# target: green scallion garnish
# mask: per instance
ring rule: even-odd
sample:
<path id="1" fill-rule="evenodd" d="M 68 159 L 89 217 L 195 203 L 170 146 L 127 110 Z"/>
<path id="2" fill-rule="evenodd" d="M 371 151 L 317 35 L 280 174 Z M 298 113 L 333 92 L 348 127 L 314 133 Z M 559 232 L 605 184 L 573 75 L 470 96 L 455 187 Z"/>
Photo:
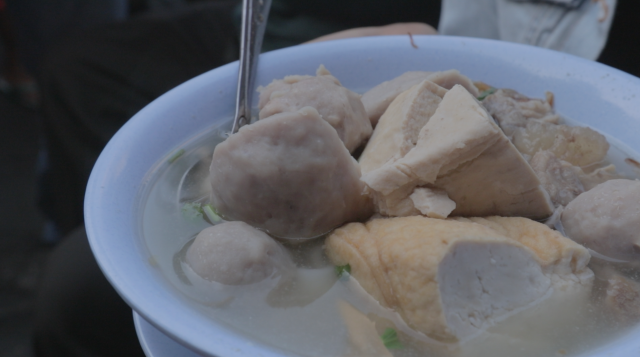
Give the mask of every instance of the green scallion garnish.
<path id="1" fill-rule="evenodd" d="M 183 149 L 179 149 L 169 157 L 167 161 L 170 164 L 174 162 L 185 153 L 185 150 Z"/>
<path id="2" fill-rule="evenodd" d="M 335 268 L 336 274 L 338 277 L 342 276 L 345 272 L 350 274 L 351 270 L 351 268 L 349 264 L 345 264 L 347 265 L 337 266 Z"/>
<path id="3" fill-rule="evenodd" d="M 221 217 L 218 215 L 213 206 L 209 204 L 205 204 L 202 208 L 203 211 L 210 221 L 210 222 L 214 224 L 219 222 L 222 221 Z"/>
<path id="4" fill-rule="evenodd" d="M 400 349 L 404 347 L 398 338 L 397 333 L 395 329 L 388 327 L 390 328 L 386 328 L 384 332 L 381 336 L 383 343 L 387 349 Z"/>
<path id="5" fill-rule="evenodd" d="M 494 88 L 492 87 L 482 92 L 477 98 L 480 101 L 484 100 L 486 97 L 496 92 L 498 88 Z"/>

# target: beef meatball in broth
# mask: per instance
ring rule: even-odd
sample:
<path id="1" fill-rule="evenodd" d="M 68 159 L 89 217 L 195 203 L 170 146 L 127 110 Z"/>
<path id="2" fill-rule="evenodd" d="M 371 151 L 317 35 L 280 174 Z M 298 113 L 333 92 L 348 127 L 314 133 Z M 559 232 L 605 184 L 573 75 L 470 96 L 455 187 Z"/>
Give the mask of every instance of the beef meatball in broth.
<path id="1" fill-rule="evenodd" d="M 264 88 L 260 88 L 259 115 L 260 119 L 267 118 L 275 114 L 285 112 L 293 112 L 307 106 L 315 108 L 324 120 L 328 122 L 337 132 L 339 137 L 351 153 L 370 137 L 373 129 L 362 102 L 360 95 L 344 87 L 340 83 L 325 67 L 321 65 L 316 76 L 288 76 L 281 80 L 275 80 Z"/>
<path id="2" fill-rule="evenodd" d="M 187 252 L 186 261 L 196 274 L 207 280 L 229 285 L 241 285 L 255 283 L 267 278 L 293 269 L 294 265 L 287 251 L 268 235 L 242 222 L 226 222 L 205 229 L 199 233 Z"/>
<path id="3" fill-rule="evenodd" d="M 307 107 L 298 111 L 277 114 L 242 128 L 215 148 L 210 169 L 213 204 L 221 215 L 230 220 L 240 220 L 278 237 L 289 238 L 309 238 L 319 236 L 344 223 L 368 218 L 372 213 L 372 205 L 368 197 L 362 194 L 364 187 L 360 180 L 360 168 L 342 143 L 336 132 L 318 113 L 314 108 Z"/>
<path id="4" fill-rule="evenodd" d="M 567 236 L 577 242 L 599 253 L 614 259 L 640 261 L 640 180 L 614 179 L 601 184 L 591 190 L 581 194 L 568 205 L 562 215 L 562 223 Z"/>

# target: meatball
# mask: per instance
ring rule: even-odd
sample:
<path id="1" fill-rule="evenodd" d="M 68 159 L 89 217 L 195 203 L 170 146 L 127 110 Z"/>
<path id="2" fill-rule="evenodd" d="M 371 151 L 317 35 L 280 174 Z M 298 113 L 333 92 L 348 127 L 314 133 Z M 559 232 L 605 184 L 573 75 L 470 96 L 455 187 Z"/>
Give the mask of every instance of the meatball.
<path id="1" fill-rule="evenodd" d="M 260 88 L 259 115 L 261 120 L 281 112 L 293 112 L 307 106 L 315 108 L 323 118 L 337 131 L 338 135 L 348 150 L 352 152 L 372 135 L 372 126 L 359 95 L 342 86 L 339 81 L 326 70 L 323 65 L 319 67 L 316 76 L 288 76 L 281 80 L 275 80 L 265 88 Z"/>
<path id="2" fill-rule="evenodd" d="M 568 205 L 562 215 L 562 223 L 568 237 L 581 244 L 599 253 L 612 258 L 623 260 L 640 260 L 640 181 L 620 179 L 614 179 L 601 184 L 586 192 L 581 194 Z"/>
<path id="3" fill-rule="evenodd" d="M 369 198 L 362 194 L 364 186 L 360 179 L 360 168 L 340 140 L 336 132 L 318 113 L 314 108 L 307 107 L 298 111 L 277 114 L 244 127 L 215 148 L 210 169 L 213 204 L 221 215 L 229 220 L 239 220 L 266 231 L 275 236 L 285 238 L 311 238 L 321 235 L 346 222 L 365 219 L 371 215 L 373 208 Z"/>
<path id="4" fill-rule="evenodd" d="M 202 230 L 187 251 L 186 260 L 189 265 L 198 275 L 207 280 L 229 285 L 241 285 L 255 283 L 294 267 L 292 260 L 285 249 L 266 233 L 258 230 L 243 222 L 226 222 Z"/>

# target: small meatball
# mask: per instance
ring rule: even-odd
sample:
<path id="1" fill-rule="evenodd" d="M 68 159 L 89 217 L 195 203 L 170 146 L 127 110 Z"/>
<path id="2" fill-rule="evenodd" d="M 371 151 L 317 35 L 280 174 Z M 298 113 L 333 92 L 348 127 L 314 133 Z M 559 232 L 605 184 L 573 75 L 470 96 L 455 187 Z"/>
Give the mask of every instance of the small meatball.
<path id="1" fill-rule="evenodd" d="M 372 205 L 369 198 L 362 194 L 364 187 L 360 180 L 360 168 L 340 140 L 336 132 L 318 113 L 314 108 L 307 107 L 298 111 L 277 114 L 242 128 L 215 148 L 210 169 L 213 205 L 221 215 L 229 220 L 239 220 L 266 231 L 275 236 L 285 238 L 309 238 L 319 236 L 344 223 L 368 218 L 372 213 Z"/>
<path id="2" fill-rule="evenodd" d="M 612 258 L 622 260 L 640 260 L 640 208 L 640 181 L 620 179 L 614 179 L 601 184 L 591 190 L 581 194 L 568 205 L 562 215 L 562 223 L 567 236 L 579 243 L 599 253 Z"/>
<path id="3" fill-rule="evenodd" d="M 186 254 L 186 260 L 189 265 L 198 275 L 207 280 L 229 285 L 241 285 L 255 283 L 294 267 L 291 258 L 283 247 L 267 234 L 254 228 L 244 222 L 227 222 L 204 229 L 200 232 Z"/>
<path id="4" fill-rule="evenodd" d="M 315 108 L 318 112 L 337 132 L 339 137 L 351 153 L 371 136 L 373 130 L 363 104 L 359 95 L 342 86 L 339 81 L 326 70 L 324 66 L 320 66 L 315 77 L 311 76 L 288 76 L 281 80 L 275 80 L 265 88 L 260 88 L 259 118 L 264 119 L 276 114 L 286 112 L 294 112 L 304 107 L 309 106 Z"/>

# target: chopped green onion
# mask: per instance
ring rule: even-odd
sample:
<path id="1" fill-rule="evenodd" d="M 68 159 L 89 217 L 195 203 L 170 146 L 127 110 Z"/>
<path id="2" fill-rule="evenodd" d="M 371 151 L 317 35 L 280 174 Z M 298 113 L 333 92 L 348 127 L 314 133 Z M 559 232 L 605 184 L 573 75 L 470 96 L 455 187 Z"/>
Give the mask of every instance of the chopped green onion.
<path id="1" fill-rule="evenodd" d="M 335 270 L 338 277 L 342 276 L 344 272 L 349 273 L 351 272 L 351 268 L 349 264 L 345 264 L 347 265 L 337 266 L 336 265 Z"/>
<path id="2" fill-rule="evenodd" d="M 205 204 L 202 208 L 204 212 L 211 222 L 212 223 L 214 224 L 219 222 L 222 221 L 221 217 L 218 215 L 213 206 L 209 204 Z"/>
<path id="3" fill-rule="evenodd" d="M 168 160 L 167 160 L 169 164 L 173 163 L 174 162 L 185 153 L 185 150 L 183 149 L 179 149 L 179 150 L 174 153 L 174 154 L 170 156 Z"/>
<path id="4" fill-rule="evenodd" d="M 195 202 L 190 202 L 184 204 L 181 211 L 182 211 L 183 217 L 192 221 L 203 218 L 203 211 L 201 203 Z"/>
<path id="5" fill-rule="evenodd" d="M 482 92 L 477 98 L 480 101 L 484 100 L 486 97 L 496 92 L 497 90 L 497 88 L 492 87 Z"/>
<path id="6" fill-rule="evenodd" d="M 397 333 L 395 329 L 389 327 L 388 329 L 387 327 L 381 337 L 383 343 L 387 349 L 400 349 L 404 347 L 398 338 Z"/>

